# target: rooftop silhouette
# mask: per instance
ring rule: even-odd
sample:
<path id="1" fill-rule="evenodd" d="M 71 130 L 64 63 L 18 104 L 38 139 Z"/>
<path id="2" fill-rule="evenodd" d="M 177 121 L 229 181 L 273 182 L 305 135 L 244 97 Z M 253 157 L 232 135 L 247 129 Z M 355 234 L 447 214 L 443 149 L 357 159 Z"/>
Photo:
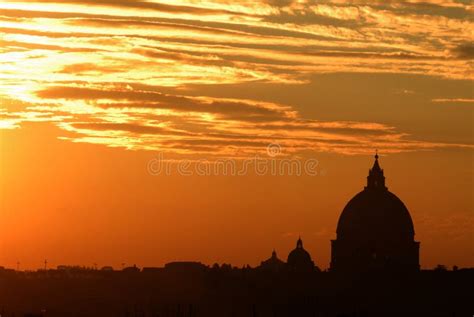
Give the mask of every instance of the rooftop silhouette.
<path id="1" fill-rule="evenodd" d="M 161 268 L 153 267 L 140 268 L 136 265 L 124 267 L 119 272 L 109 266 L 86 268 L 62 265 L 52 270 L 44 260 L 44 268 L 34 272 L 22 272 L 0 267 L 0 316 L 19 316 L 58 317 L 67 316 L 136 317 L 155 316 L 178 317 L 263 316 L 267 317 L 322 316 L 467 316 L 472 315 L 472 298 L 469 294 L 474 280 L 474 270 L 454 267 L 452 271 L 440 264 L 433 270 L 419 270 L 419 242 L 414 241 L 414 226 L 408 210 L 401 200 L 388 190 L 377 152 L 364 189 L 348 202 L 341 214 L 337 226 L 336 239 L 331 241 L 332 251 L 329 271 L 321 271 L 299 237 L 293 250 L 289 252 L 286 262 L 280 259 L 275 251 L 255 269 L 248 266 L 237 268 L 229 264 L 208 266 L 199 262 L 171 262 Z"/>

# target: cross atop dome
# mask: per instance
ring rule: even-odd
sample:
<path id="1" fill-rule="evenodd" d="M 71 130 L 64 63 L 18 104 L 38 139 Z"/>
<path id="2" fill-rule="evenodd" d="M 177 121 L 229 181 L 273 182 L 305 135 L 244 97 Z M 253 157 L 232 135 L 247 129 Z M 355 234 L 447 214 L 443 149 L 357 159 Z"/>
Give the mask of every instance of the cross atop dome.
<path id="1" fill-rule="evenodd" d="M 379 156 L 378 154 L 378 150 L 376 150 L 375 159 L 373 167 L 369 170 L 369 174 L 367 178 L 367 185 L 364 189 L 382 189 L 386 190 L 384 173 L 379 164 L 378 160 Z"/>

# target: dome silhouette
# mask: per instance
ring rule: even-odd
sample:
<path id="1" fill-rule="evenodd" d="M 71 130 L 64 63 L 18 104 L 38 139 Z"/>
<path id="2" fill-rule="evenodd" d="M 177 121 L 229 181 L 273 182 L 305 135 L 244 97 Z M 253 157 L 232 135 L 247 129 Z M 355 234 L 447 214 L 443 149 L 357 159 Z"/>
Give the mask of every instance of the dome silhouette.
<path id="1" fill-rule="evenodd" d="M 297 241 L 296 248 L 289 253 L 287 261 L 288 268 L 292 271 L 297 271 L 302 272 L 307 271 L 311 271 L 315 269 L 314 263 L 311 258 L 310 254 L 303 248 L 303 243 L 300 237 Z"/>
<path id="2" fill-rule="evenodd" d="M 386 241 L 407 240 L 413 240 L 414 236 L 414 229 L 411 217 L 407 209 L 401 200 L 395 195 L 387 190 L 382 191 L 372 190 L 364 190 L 351 199 L 344 209 L 339 219 L 337 230 L 337 237 L 343 239 L 353 239 L 357 240 L 364 239 L 374 239 Z"/>
<path id="3" fill-rule="evenodd" d="M 286 263 L 279 259 L 275 250 L 273 250 L 272 255 L 269 259 L 262 261 L 259 267 L 257 267 L 261 270 L 269 271 L 274 272 L 279 272 L 284 270 L 286 266 Z"/>
<path id="4" fill-rule="evenodd" d="M 389 191 L 385 185 L 384 172 L 380 167 L 377 154 L 374 164 L 367 178 L 367 185 L 364 190 L 357 194 L 347 203 L 340 216 L 337 227 L 337 239 L 332 241 L 331 270 L 338 271 L 369 271 L 376 270 L 411 271 L 419 269 L 419 242 L 414 241 L 415 232 L 411 216 L 404 203 L 394 194 Z"/>

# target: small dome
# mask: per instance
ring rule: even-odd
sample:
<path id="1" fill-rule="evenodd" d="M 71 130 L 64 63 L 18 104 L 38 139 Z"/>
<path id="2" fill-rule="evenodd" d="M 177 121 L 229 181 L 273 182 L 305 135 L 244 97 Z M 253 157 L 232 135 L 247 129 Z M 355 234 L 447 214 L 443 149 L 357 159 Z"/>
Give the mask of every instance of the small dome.
<path id="1" fill-rule="evenodd" d="M 303 243 L 300 237 L 297 242 L 297 247 L 288 254 L 287 264 L 291 270 L 298 271 L 306 271 L 314 269 L 314 264 L 309 253 L 303 248 Z"/>
<path id="2" fill-rule="evenodd" d="M 262 261 L 259 267 L 259 269 L 276 272 L 281 271 L 285 268 L 285 263 L 279 259 L 277 255 L 275 249 L 272 253 L 272 256 L 268 259 L 264 261 Z"/>

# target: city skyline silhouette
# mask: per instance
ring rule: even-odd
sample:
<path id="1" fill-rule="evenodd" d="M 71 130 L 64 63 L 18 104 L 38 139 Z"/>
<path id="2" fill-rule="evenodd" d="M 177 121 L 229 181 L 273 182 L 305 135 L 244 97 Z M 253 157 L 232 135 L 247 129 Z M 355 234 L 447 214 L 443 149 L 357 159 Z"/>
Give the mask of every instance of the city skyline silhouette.
<path id="1" fill-rule="evenodd" d="M 399 226 L 405 226 L 405 229 L 400 229 L 406 231 L 405 235 L 414 236 L 413 222 L 407 209 L 403 203 L 395 196 L 388 191 L 385 185 L 385 180 L 384 173 L 379 164 L 379 155 L 378 152 L 375 156 L 375 160 L 373 166 L 369 170 L 369 175 L 367 178 L 367 184 L 361 193 L 388 193 L 387 199 L 391 201 L 386 207 L 388 211 L 395 206 L 399 205 L 400 212 L 395 211 L 395 214 L 400 214 L 401 218 L 397 216 L 399 220 L 393 219 L 394 223 L 399 222 Z M 59 266 L 70 266 L 89 267 L 93 268 L 98 266 L 98 261 L 90 261 L 90 263 L 82 261 L 76 262 L 59 262 L 49 255 L 42 258 L 37 259 L 39 265 L 35 267 L 25 267 L 24 270 L 34 270 L 40 268 L 47 269 L 48 263 L 52 264 L 52 268 Z M 338 217 L 338 223 L 336 223 L 337 230 L 335 230 L 329 235 L 329 240 L 334 241 L 338 241 L 342 227 L 350 227 L 353 222 L 358 220 L 343 220 L 348 217 L 344 215 L 346 209 L 360 209 L 361 207 L 348 207 L 352 204 L 349 202 L 345 208 L 341 208 L 342 212 Z M 113 267 L 116 269 L 124 268 L 125 266 L 138 265 L 142 267 L 153 266 L 161 266 L 157 263 L 140 264 L 140 261 L 129 260 L 123 257 L 123 262 L 117 264 L 106 262 L 100 263 L 101 266 L 106 267 Z M 319 259 L 324 258 L 324 254 L 318 250 L 314 253 L 318 259 L 318 265 L 319 264 L 323 270 L 327 270 L 332 269 L 335 255 L 334 244 L 339 242 L 332 242 L 332 246 L 329 252 L 332 253 L 327 262 L 321 261 Z M 417 270 L 422 267 L 426 269 L 434 268 L 440 265 L 447 265 L 442 261 L 429 265 L 423 265 L 423 261 L 419 264 L 415 264 L 421 261 L 418 258 L 418 251 L 413 251 L 415 259 L 413 260 L 414 266 Z M 278 177 L 292 175 L 299 178 L 300 174 L 294 174 L 294 170 L 299 170 L 304 163 L 299 162 L 302 164 L 297 169 L 293 170 L 289 167 L 298 167 L 295 165 L 287 165 L 288 169 L 284 171 L 289 175 L 283 174 L 271 174 L 269 168 L 267 172 L 268 175 L 264 174 L 259 176 L 265 176 Z M 163 265 L 168 262 L 185 261 L 190 260 L 199 262 L 203 260 L 197 257 L 190 258 L 186 258 L 178 258 L 170 259 L 162 264 Z M 273 165 L 278 166 L 272 161 L 289 162 L 296 162 L 282 158 L 278 158 L 268 157 L 267 159 L 270 163 L 266 164 L 269 166 Z M 379 200 L 372 195 L 368 195 L 365 199 L 369 205 L 363 208 L 371 210 L 370 204 L 373 204 Z M 3 264 L 3 266 L 15 268 L 18 270 L 22 262 L 20 258 L 17 258 L 13 265 L 7 265 Z M 362 237 L 373 224 L 372 224 L 359 233 L 353 233 L 356 237 Z M 325 170 L 320 167 L 319 174 L 311 175 L 313 177 L 324 177 Z M 213 176 L 229 177 L 233 176 L 225 173 L 225 170 L 219 170 L 223 175 L 215 175 Z M 459 267 L 463 267 L 462 263 L 454 263 L 450 266 L 448 263 L 448 267 L 456 266 Z M 300 231 L 299 233 L 290 234 L 293 239 L 299 235 L 300 239 L 302 235 Z M 251 261 L 246 261 L 242 264 L 235 264 L 233 265 L 242 266 L 249 265 Z M 260 256 L 251 266 L 256 266 L 261 260 Z M 389 215 L 385 215 L 377 221 L 385 221 Z M 384 228 L 381 232 L 388 233 L 391 231 Z M 360 205 L 362 202 L 355 202 L 351 205 Z M 271 243 L 267 248 L 273 248 L 277 250 Z M 210 262 L 203 261 L 209 265 L 218 261 Z M 209 161 L 206 163 L 211 165 L 216 164 Z M 381 187 L 380 190 L 373 189 L 377 186 Z M 288 253 L 292 250 L 290 242 L 290 248 L 288 248 Z M 334 215 L 338 215 L 338 211 L 334 211 Z M 380 240 L 380 237 L 377 237 L 372 239 Z M 418 242 L 415 242 L 414 249 L 419 248 L 415 246 Z M 371 211 L 376 215 L 378 211 Z M 258 159 L 264 162 L 265 158 Z M 353 229 L 345 229 L 347 232 Z M 393 231 L 391 235 L 397 235 Z M 226 263 L 226 261 L 220 261 L 222 263 Z M 392 208 L 388 206 L 392 204 Z M 402 218 L 406 216 L 406 220 Z M 344 222 L 348 224 L 343 225 Z M 372 203 L 368 202 L 372 200 Z"/>
<path id="2" fill-rule="evenodd" d="M 345 272 L 360 273 L 367 271 L 387 270 L 416 271 L 420 270 L 419 257 L 419 248 L 420 242 L 413 241 L 415 233 L 413 222 L 407 209 L 401 200 L 389 191 L 385 184 L 384 172 L 380 165 L 378 151 L 376 151 L 374 163 L 367 177 L 367 186 L 358 194 L 347 203 L 340 215 L 336 230 L 337 240 L 331 240 L 332 251 L 331 260 L 328 270 Z M 303 247 L 303 241 L 300 234 L 296 244 L 296 248 L 289 252 L 287 263 L 278 258 L 273 248 L 272 257 L 266 261 L 262 261 L 259 267 L 266 263 L 274 270 L 278 271 L 280 267 L 288 267 L 289 270 L 304 271 L 320 270 L 318 266 L 312 261 L 311 256 Z M 98 264 L 94 262 L 92 266 L 70 265 L 58 265 L 57 269 L 72 267 L 81 268 L 98 269 Z M 126 267 L 126 263 L 121 263 L 121 269 L 135 268 L 137 264 L 130 265 Z M 48 270 L 48 261 L 46 258 L 43 263 L 43 270 Z M 20 261 L 16 261 L 16 270 L 20 271 Z M 105 264 L 102 268 L 108 270 L 114 267 Z M 186 262 L 187 261 L 172 261 L 172 263 Z M 366 256 L 364 260 L 359 256 Z M 390 269 L 390 264 L 395 267 Z M 406 242 L 410 243 L 404 246 Z"/>
<path id="3" fill-rule="evenodd" d="M 465 0 L 354 1 L 324 0 L 0 0 L 0 317 L 325 317 L 472 316 L 470 285 L 474 284 L 474 138 L 473 5 Z"/>
<path id="4" fill-rule="evenodd" d="M 86 316 L 122 316 L 129 317 L 162 316 L 172 317 L 219 316 L 336 316 L 434 316 L 461 316 L 472 313 L 472 297 L 469 290 L 474 280 L 474 268 L 446 267 L 441 265 L 429 270 L 420 270 L 419 258 L 420 242 L 414 240 L 415 230 L 409 211 L 400 199 L 388 190 L 385 174 L 377 152 L 367 177 L 367 185 L 347 203 L 340 215 L 336 230 L 337 238 L 331 241 L 332 252 L 330 268 L 322 271 L 318 266 L 318 257 L 305 249 L 301 235 L 285 261 L 280 259 L 274 248 L 270 258 L 262 260 L 260 265 L 253 267 L 246 265 L 240 268 L 227 263 L 208 265 L 195 261 L 175 261 L 167 263 L 162 267 L 140 267 L 123 263 L 119 271 L 110 266 L 85 267 L 77 265 L 60 265 L 55 268 L 48 268 L 48 260 L 44 260 L 44 268 L 34 271 L 23 271 L 8 269 L 0 266 L 0 312 L 2 316 L 21 314 L 25 317 L 66 316 L 72 314 Z M 433 294 L 433 287 L 439 287 Z"/>

